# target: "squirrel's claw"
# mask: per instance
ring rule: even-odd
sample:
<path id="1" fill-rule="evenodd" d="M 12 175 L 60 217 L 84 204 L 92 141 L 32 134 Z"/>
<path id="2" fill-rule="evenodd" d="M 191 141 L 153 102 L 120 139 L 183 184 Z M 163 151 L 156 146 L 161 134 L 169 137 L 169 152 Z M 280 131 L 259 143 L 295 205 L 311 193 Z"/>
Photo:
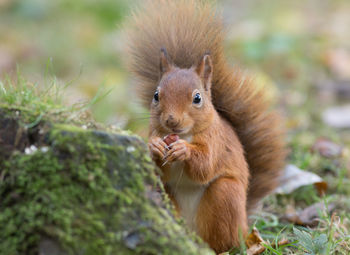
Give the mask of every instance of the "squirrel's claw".
<path id="1" fill-rule="evenodd" d="M 165 144 L 161 138 L 155 137 L 153 138 L 151 138 L 148 144 L 149 149 L 151 153 L 151 157 L 154 159 L 162 159 L 166 156 L 167 152 L 167 148 L 166 150 L 167 145 Z"/>
<path id="2" fill-rule="evenodd" d="M 187 146 L 187 142 L 183 140 L 179 140 L 169 145 L 170 149 L 167 153 L 167 154 L 165 158 L 167 162 L 179 161 L 183 161 L 189 158 L 189 147 Z"/>

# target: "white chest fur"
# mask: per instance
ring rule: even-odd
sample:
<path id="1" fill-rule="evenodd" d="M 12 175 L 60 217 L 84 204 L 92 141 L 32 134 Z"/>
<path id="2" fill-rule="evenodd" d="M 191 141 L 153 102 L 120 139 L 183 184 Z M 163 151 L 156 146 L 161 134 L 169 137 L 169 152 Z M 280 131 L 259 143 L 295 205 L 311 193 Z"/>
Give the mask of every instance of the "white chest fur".
<path id="1" fill-rule="evenodd" d="M 184 162 L 173 162 L 171 168 L 170 173 L 170 177 L 168 182 L 168 186 L 169 186 L 179 206 L 181 215 L 192 230 L 196 231 L 196 219 L 197 209 L 202 196 L 207 186 L 196 183 L 189 179 L 184 170 Z M 191 137 L 186 137 L 182 138 L 191 143 Z"/>

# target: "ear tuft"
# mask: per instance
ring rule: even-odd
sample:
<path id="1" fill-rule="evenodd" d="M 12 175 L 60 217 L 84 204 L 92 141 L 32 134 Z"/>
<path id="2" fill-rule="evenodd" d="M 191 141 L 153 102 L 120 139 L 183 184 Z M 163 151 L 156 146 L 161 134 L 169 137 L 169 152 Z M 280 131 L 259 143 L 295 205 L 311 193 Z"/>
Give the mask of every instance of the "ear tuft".
<path id="1" fill-rule="evenodd" d="M 205 90 L 207 90 L 208 91 L 210 89 L 212 76 L 213 71 L 213 67 L 210 55 L 208 54 L 210 53 L 205 53 L 205 54 L 202 59 L 198 66 L 196 67 L 196 71 L 197 73 L 203 81 Z"/>
<path id="2" fill-rule="evenodd" d="M 161 48 L 160 57 L 160 77 L 165 73 L 169 71 L 171 68 L 171 64 L 170 64 L 167 52 L 165 48 Z"/>

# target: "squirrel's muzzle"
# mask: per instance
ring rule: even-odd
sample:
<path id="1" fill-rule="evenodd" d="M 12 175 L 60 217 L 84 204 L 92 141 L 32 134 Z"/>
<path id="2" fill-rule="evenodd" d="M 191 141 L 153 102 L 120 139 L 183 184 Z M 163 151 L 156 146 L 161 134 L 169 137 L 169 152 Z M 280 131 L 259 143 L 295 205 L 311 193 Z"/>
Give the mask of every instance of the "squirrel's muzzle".
<path id="1" fill-rule="evenodd" d="M 171 114 L 170 114 L 166 120 L 166 126 L 172 129 L 177 128 L 180 124 L 180 120 L 179 120 L 176 118 Z"/>

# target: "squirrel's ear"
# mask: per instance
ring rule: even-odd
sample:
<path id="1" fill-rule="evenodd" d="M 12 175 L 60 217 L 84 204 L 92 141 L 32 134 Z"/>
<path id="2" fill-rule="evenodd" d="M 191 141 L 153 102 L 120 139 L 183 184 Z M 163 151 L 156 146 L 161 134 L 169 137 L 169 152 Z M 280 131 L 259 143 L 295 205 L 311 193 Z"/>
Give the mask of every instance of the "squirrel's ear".
<path id="1" fill-rule="evenodd" d="M 169 61 L 168 55 L 166 49 L 164 48 L 162 48 L 160 54 L 160 77 L 162 77 L 162 75 L 170 70 L 172 66 L 171 65 Z"/>
<path id="2" fill-rule="evenodd" d="M 205 54 L 202 59 L 198 66 L 196 67 L 196 71 L 197 73 L 203 81 L 205 90 L 209 90 L 211 85 L 211 81 L 212 77 L 213 67 L 210 55 L 209 54 Z"/>

